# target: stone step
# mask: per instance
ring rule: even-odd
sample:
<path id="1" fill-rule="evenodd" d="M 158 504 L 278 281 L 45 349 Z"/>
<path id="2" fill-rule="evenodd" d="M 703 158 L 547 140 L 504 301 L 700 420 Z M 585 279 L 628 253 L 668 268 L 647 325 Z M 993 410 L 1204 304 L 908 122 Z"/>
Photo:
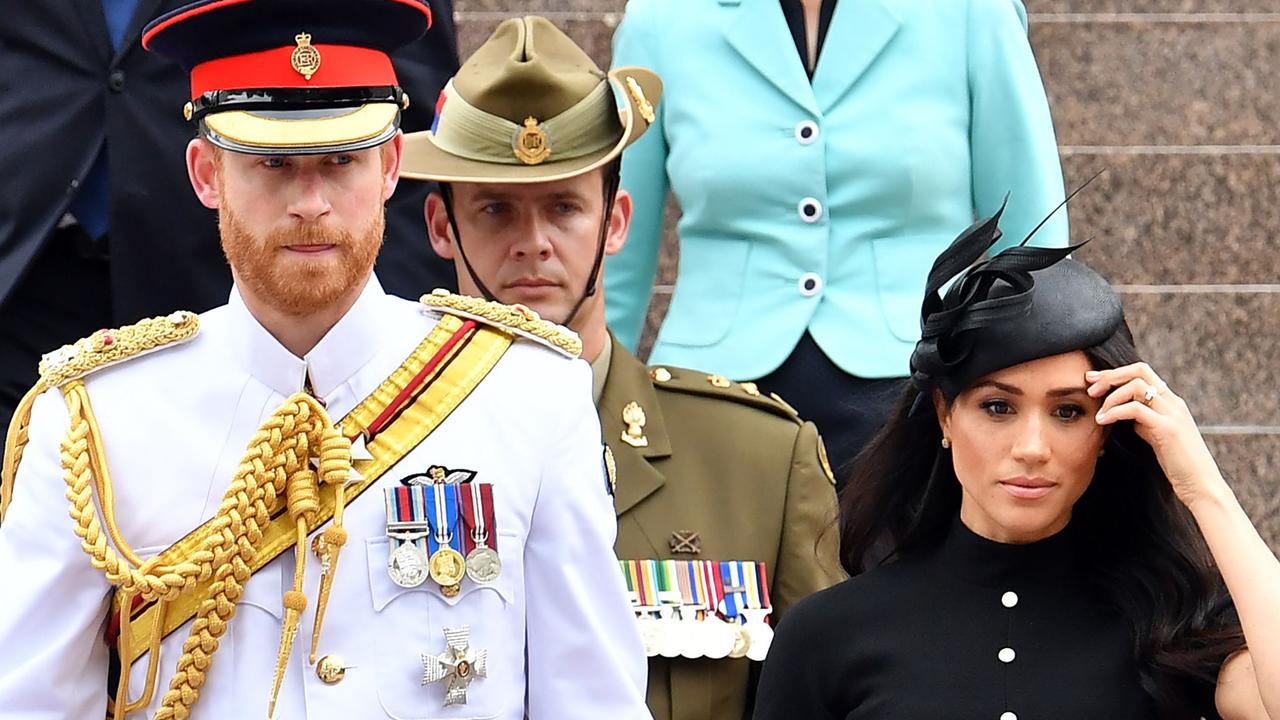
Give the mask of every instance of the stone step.
<path id="1" fill-rule="evenodd" d="M 1280 284 L 1280 154 L 1249 154 L 1185 155 L 1068 153 L 1062 157 L 1067 187 L 1076 187 L 1102 168 L 1107 172 L 1076 197 L 1069 206 L 1073 243 L 1095 238 L 1079 255 L 1117 284 Z"/>
<path id="2" fill-rule="evenodd" d="M 1253 435 L 1207 436 L 1207 443 L 1219 467 L 1262 536 L 1276 553 L 1280 553 L 1280 480 L 1280 434 Z"/>
<path id="3" fill-rule="evenodd" d="M 1062 146 L 1271 145 L 1280 142 L 1275 130 L 1280 119 L 1280 80 L 1271 69 L 1280 54 L 1280 17 L 1270 22 L 1184 22 L 1162 23 L 1128 22 L 1033 23 L 1031 36 L 1052 109 L 1059 142 Z"/>

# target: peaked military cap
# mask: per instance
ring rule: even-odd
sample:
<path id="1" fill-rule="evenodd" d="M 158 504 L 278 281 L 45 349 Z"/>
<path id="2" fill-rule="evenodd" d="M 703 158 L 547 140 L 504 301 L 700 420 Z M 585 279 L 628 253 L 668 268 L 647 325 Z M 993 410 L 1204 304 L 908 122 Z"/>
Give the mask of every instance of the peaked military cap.
<path id="1" fill-rule="evenodd" d="M 570 178 L 605 165 L 641 136 L 655 120 L 655 109 L 663 89 L 658 75 L 642 67 L 622 67 L 603 73 L 582 49 L 546 18 L 531 16 L 503 21 L 489 39 L 464 63 L 439 96 L 432 130 L 406 135 L 402 177 L 450 182 L 532 183 Z"/>
<path id="2" fill-rule="evenodd" d="M 200 0 L 155 19 L 143 30 L 142 47 L 173 59 L 191 74 L 191 99 L 183 111 L 208 141 L 227 150 L 255 154 L 311 154 L 357 150 L 379 145 L 394 136 L 399 127 L 400 110 L 408 105 L 408 97 L 399 86 L 389 54 L 425 34 L 432 18 L 425 0 Z"/>

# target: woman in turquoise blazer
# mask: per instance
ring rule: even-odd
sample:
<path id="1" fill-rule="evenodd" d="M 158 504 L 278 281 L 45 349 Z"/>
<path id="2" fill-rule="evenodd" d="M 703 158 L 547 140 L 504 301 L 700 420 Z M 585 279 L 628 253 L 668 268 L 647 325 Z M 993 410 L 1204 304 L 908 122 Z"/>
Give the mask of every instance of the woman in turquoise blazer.
<path id="1" fill-rule="evenodd" d="M 776 390 L 821 428 L 838 464 L 849 459 L 881 424 L 899 384 L 874 381 L 907 376 L 909 354 L 919 336 L 919 302 L 931 261 L 976 216 L 991 216 L 1008 194 L 1003 247 L 1020 241 L 1063 198 L 1063 182 L 1048 104 L 1027 37 L 1026 12 L 1020 0 L 825 0 L 825 35 L 810 77 L 795 30 L 799 0 L 630 0 L 614 39 L 614 64 L 652 67 L 663 77 L 665 90 L 655 126 L 623 156 L 622 186 L 633 195 L 636 209 L 629 240 L 605 273 L 610 326 L 628 347 L 637 345 L 656 272 L 665 199 L 669 189 L 681 206 L 679 271 L 670 308 L 656 340 L 650 362 L 699 368 Z M 1061 211 L 1035 237 L 1036 244 L 1066 244 L 1067 219 Z"/>

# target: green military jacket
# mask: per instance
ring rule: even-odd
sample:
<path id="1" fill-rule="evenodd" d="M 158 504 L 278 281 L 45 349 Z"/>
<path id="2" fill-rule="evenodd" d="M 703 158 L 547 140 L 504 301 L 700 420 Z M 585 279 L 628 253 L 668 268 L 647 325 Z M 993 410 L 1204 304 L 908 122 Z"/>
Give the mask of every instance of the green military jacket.
<path id="1" fill-rule="evenodd" d="M 763 560 L 768 573 L 774 625 L 793 603 L 844 578 L 837 559 L 836 502 L 834 487 L 815 425 L 801 421 L 789 406 L 758 394 L 753 386 L 732 383 L 706 373 L 670 367 L 649 369 L 612 338 L 612 355 L 598 406 L 605 438 L 616 461 L 617 556 L 621 559 Z M 751 661 L 745 659 L 669 659 L 657 656 L 649 662 L 648 704 L 656 720 L 741 720 L 746 709 Z M 699 553 L 672 552 L 681 545 L 675 534 L 697 533 Z M 633 402 L 644 411 L 643 427 L 624 421 L 624 409 Z M 638 429 L 645 440 L 643 448 L 623 440 L 624 433 L 635 440 Z"/>

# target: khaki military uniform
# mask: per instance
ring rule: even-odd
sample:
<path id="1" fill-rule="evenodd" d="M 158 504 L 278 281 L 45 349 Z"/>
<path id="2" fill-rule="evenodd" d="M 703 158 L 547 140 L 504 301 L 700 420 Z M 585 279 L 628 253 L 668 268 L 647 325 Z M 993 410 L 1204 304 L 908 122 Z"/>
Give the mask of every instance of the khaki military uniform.
<path id="1" fill-rule="evenodd" d="M 615 505 L 618 518 L 616 553 L 622 559 L 762 560 L 768 569 L 774 621 L 797 601 L 844 578 L 837 562 L 836 497 L 815 425 L 801 421 L 789 407 L 755 391 L 752 386 L 728 382 L 703 372 L 667 367 L 649 369 L 613 339 L 611 357 L 598 407 L 606 439 L 617 466 Z M 695 659 L 655 657 L 649 660 L 648 704 L 656 720 L 741 719 L 747 705 L 750 663 L 746 658 Z M 623 410 L 634 402 L 644 411 L 643 448 L 623 440 L 626 433 L 635 441 L 637 428 L 623 421 Z M 691 534 L 696 533 L 696 553 L 688 552 Z"/>

